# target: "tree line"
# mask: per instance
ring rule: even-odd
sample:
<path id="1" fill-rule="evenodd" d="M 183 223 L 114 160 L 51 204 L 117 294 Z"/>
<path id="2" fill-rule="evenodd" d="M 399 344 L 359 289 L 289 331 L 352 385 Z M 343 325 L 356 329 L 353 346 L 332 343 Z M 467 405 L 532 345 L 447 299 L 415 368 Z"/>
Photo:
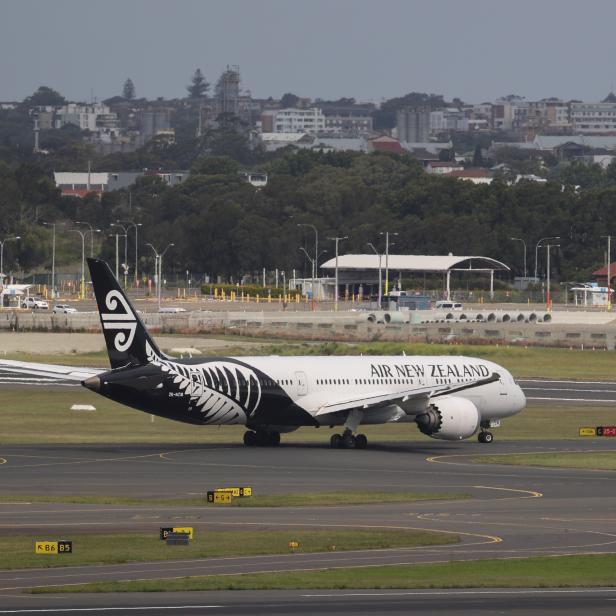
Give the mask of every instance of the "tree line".
<path id="1" fill-rule="evenodd" d="M 180 186 L 170 187 L 156 176 L 142 176 L 129 191 L 122 190 L 82 199 L 62 198 L 45 169 L 32 163 L 0 164 L 0 239 L 18 233 L 22 240 L 5 245 L 5 263 L 17 263 L 24 272 L 49 268 L 51 230 L 41 222 L 56 222 L 85 221 L 102 230 L 96 237 L 96 252 L 112 262 L 115 256 L 112 222 L 129 219 L 142 224 L 139 233 L 142 267 L 152 269 L 145 242 L 151 242 L 160 250 L 170 242 L 176 244 L 166 255 L 165 267 L 236 281 L 247 276 L 258 280 L 263 267 L 310 276 L 311 264 L 299 247 L 314 255 L 314 232 L 305 223 L 317 226 L 321 249 L 328 250 L 318 261 L 333 257 L 334 245 L 325 238 L 340 235 L 350 236 L 340 245 L 341 253 L 369 253 L 368 241 L 384 251 L 381 231 L 398 232 L 390 253 L 480 255 L 496 258 L 511 266 L 514 274 L 522 275 L 522 244 L 509 238 L 518 236 L 527 242 L 529 274 L 534 270 L 534 246 L 541 237 L 560 236 L 560 249 L 552 254 L 552 276 L 555 280 L 584 281 L 605 262 L 605 235 L 612 233 L 616 211 L 616 181 L 604 171 L 601 183 L 585 187 L 557 180 L 541 184 L 525 181 L 511 186 L 500 178 L 485 186 L 426 174 L 418 162 L 405 155 L 319 152 L 288 149 L 255 166 L 269 175 L 268 185 L 260 190 L 250 185 L 239 173 L 244 165 L 227 155 L 202 154 L 193 162 L 190 176 Z M 62 232 L 58 238 L 58 263 L 75 261 L 77 236 Z M 539 251 L 538 273 L 545 271 L 545 251 Z M 133 236 L 129 234 L 129 253 L 134 256 Z"/>

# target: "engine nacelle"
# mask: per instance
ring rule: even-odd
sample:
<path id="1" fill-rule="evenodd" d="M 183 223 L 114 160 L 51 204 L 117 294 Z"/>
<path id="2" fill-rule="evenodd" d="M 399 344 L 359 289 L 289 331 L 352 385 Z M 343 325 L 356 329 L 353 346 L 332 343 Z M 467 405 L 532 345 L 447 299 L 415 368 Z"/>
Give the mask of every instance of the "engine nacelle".
<path id="1" fill-rule="evenodd" d="M 464 398 L 452 396 L 437 397 L 431 404 L 427 412 L 417 416 L 416 421 L 421 432 L 433 438 L 448 440 L 460 440 L 472 436 L 480 425 L 480 417 L 477 407 L 470 401 Z"/>

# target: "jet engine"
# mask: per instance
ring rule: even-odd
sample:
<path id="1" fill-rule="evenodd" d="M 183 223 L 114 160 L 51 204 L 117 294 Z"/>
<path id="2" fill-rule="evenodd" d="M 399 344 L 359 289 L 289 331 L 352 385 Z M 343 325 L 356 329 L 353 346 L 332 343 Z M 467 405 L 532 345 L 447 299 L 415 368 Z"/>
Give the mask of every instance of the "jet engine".
<path id="1" fill-rule="evenodd" d="M 480 423 L 480 417 L 477 407 L 470 401 L 464 398 L 452 396 L 443 396 L 435 399 L 430 405 L 426 413 L 416 416 L 416 422 L 421 432 L 433 438 L 448 440 L 460 440 L 472 436 L 476 431 Z"/>

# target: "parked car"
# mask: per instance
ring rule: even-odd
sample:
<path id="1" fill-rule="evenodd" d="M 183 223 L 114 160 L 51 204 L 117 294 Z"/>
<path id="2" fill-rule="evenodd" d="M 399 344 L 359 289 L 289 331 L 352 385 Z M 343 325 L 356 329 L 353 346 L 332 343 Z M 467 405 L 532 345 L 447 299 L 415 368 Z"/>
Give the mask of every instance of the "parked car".
<path id="1" fill-rule="evenodd" d="M 30 309 L 37 310 L 41 309 L 44 310 L 48 310 L 49 306 L 47 302 L 40 298 L 30 297 L 26 297 L 22 302 L 21 307 L 24 309 Z"/>
<path id="2" fill-rule="evenodd" d="M 187 310 L 181 307 L 161 307 L 159 311 L 159 313 L 173 313 L 171 314 L 185 312 Z"/>
<path id="3" fill-rule="evenodd" d="M 52 313 L 57 314 L 65 314 L 76 313 L 77 309 L 66 304 L 58 304 L 53 307 Z"/>

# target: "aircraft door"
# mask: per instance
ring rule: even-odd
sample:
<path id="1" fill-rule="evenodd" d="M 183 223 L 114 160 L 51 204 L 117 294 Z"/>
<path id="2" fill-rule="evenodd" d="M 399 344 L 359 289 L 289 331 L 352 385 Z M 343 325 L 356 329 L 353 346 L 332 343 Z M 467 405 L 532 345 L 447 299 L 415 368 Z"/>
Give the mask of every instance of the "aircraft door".
<path id="1" fill-rule="evenodd" d="M 297 371 L 295 374 L 295 376 L 297 387 L 297 394 L 301 396 L 307 394 L 307 384 L 306 373 Z"/>

